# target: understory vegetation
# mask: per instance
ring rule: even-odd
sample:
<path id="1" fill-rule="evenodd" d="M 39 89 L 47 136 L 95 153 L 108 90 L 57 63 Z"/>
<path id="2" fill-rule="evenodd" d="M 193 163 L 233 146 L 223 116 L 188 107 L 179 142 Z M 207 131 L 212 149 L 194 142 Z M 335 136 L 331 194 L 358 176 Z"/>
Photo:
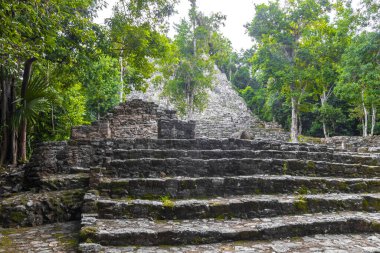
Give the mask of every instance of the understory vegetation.
<path id="1" fill-rule="evenodd" d="M 250 49 L 238 52 L 233 49 L 231 43 L 220 31 L 227 17 L 220 13 L 206 15 L 199 10 L 196 0 L 190 0 L 191 7 L 188 17 L 184 17 L 176 26 L 176 34 L 172 40 L 167 35 L 170 16 L 175 13 L 178 0 L 119 0 L 113 8 L 113 14 L 102 26 L 94 22 L 97 12 L 106 6 L 106 0 L 47 0 L 25 1 L 18 0 L 0 2 L 0 126 L 0 165 L 22 163 L 28 160 L 34 142 L 45 141 L 67 140 L 70 136 L 71 127 L 89 123 L 99 118 L 118 103 L 125 101 L 125 96 L 132 90 L 145 90 L 149 83 L 161 83 L 164 87 L 162 95 L 168 97 L 181 113 L 191 119 L 194 111 L 204 109 L 207 104 L 207 89 L 211 88 L 215 65 L 224 73 L 245 100 L 255 115 L 266 121 L 275 120 L 292 133 L 292 140 L 297 142 L 299 134 L 321 137 L 337 135 L 372 135 L 380 133 L 379 113 L 380 101 L 380 4 L 374 0 L 362 0 L 359 6 L 353 6 L 350 0 L 290 0 L 285 6 L 276 1 L 257 5 L 251 10 L 255 17 L 245 27 L 253 42 Z"/>

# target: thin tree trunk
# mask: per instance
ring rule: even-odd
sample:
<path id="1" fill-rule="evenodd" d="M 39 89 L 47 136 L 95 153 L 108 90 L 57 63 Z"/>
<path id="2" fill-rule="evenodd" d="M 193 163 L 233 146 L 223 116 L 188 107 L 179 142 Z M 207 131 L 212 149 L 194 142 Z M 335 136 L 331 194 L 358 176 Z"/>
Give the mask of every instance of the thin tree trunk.
<path id="1" fill-rule="evenodd" d="M 372 112 L 371 127 L 371 136 L 375 135 L 374 134 L 374 130 L 376 125 L 376 115 L 377 111 L 375 106 L 372 102 Z"/>
<path id="2" fill-rule="evenodd" d="M 100 120 L 100 104 L 98 101 L 97 106 L 97 120 Z"/>
<path id="3" fill-rule="evenodd" d="M 188 120 L 192 120 L 193 118 L 193 103 L 192 94 L 189 94 L 189 107 Z"/>
<path id="4" fill-rule="evenodd" d="M 27 120 L 25 119 L 23 119 L 21 123 L 20 131 L 19 148 L 20 153 L 19 154 L 19 158 L 22 163 L 26 162 L 27 158 Z"/>
<path id="5" fill-rule="evenodd" d="M 291 130 L 291 141 L 294 143 L 298 143 L 298 115 L 297 102 L 295 97 L 293 95 L 291 98 L 292 111 Z"/>
<path id="6" fill-rule="evenodd" d="M 193 28 L 193 55 L 196 56 L 197 54 L 197 49 L 196 32 L 196 8 L 197 8 L 196 4 L 196 0 L 190 0 L 191 6 L 191 14 L 192 12 L 191 19 L 193 20 L 191 20 Z"/>
<path id="7" fill-rule="evenodd" d="M 298 130 L 298 134 L 301 134 L 302 136 L 303 125 L 302 124 L 301 115 L 299 115 L 298 118 L 298 126 L 299 124 Z"/>
<path id="8" fill-rule="evenodd" d="M 194 16 L 193 25 L 193 44 L 194 56 L 198 55 L 197 54 L 197 47 L 196 32 L 196 23 L 195 18 Z"/>
<path id="9" fill-rule="evenodd" d="M 120 98 L 120 103 L 124 102 L 123 101 L 124 86 L 123 75 L 124 75 L 123 60 L 122 56 L 120 56 L 119 60 L 120 64 L 120 92 L 119 94 Z M 122 54 L 123 51 L 121 51 L 121 55 Z"/>
<path id="10" fill-rule="evenodd" d="M 364 100 L 364 91 L 362 91 L 362 103 L 364 114 L 363 131 L 363 137 L 367 137 L 368 135 L 368 111 L 365 105 Z"/>
<path id="11" fill-rule="evenodd" d="M 26 100 L 25 100 L 27 88 L 31 73 L 32 67 L 33 62 L 37 59 L 35 58 L 31 58 L 26 61 L 24 66 L 24 70 L 22 83 L 21 92 L 22 105 L 25 110 L 26 106 Z M 27 159 L 26 144 L 27 146 L 27 121 L 24 116 L 21 121 L 20 132 L 19 152 L 20 151 L 19 157 L 22 162 L 25 162 Z"/>
<path id="12" fill-rule="evenodd" d="M 229 61 L 229 79 L 230 83 L 232 80 L 232 68 L 231 63 L 232 65 L 232 58 L 231 60 L 232 56 L 230 54 Z"/>
<path id="13" fill-rule="evenodd" d="M 330 137 L 329 136 L 327 129 L 326 123 L 325 119 L 322 119 L 322 123 L 324 136 L 326 138 Z M 326 93 L 324 90 L 323 93 L 321 97 L 321 107 L 324 107 L 325 104 L 327 99 L 326 94 Z"/>
<path id="14" fill-rule="evenodd" d="M 14 125 L 12 125 L 11 132 L 11 149 L 12 165 L 17 165 L 17 131 Z M 16 101 L 16 88 L 15 79 L 16 78 L 12 77 L 11 88 L 11 105 L 10 107 L 11 115 L 15 115 L 16 109 L 16 103 L 13 101 Z"/>
<path id="15" fill-rule="evenodd" d="M 55 134 L 55 129 L 54 114 L 54 106 L 52 103 L 51 108 L 51 120 L 52 132 L 54 136 Z M 47 81 L 50 86 L 50 73 L 49 62 L 47 62 L 47 72 L 46 77 L 47 75 Z"/>
<path id="16" fill-rule="evenodd" d="M 5 75 L 5 71 L 3 67 L 1 67 L 0 77 L 1 83 L 1 99 L 0 97 L 1 105 L 1 112 L 0 127 L 2 127 L 2 138 L 1 147 L 0 162 L 0 166 L 4 164 L 6 160 L 8 152 L 8 117 L 7 119 L 8 111 L 8 89 L 6 80 Z"/>
<path id="17" fill-rule="evenodd" d="M 54 106 L 52 103 L 51 114 L 51 119 L 52 131 L 55 136 L 55 128 L 54 113 Z"/>
<path id="18" fill-rule="evenodd" d="M 188 109 L 188 120 L 192 120 L 193 118 L 193 93 L 192 93 L 190 85 L 191 85 L 189 81 L 188 81 L 186 89 L 187 89 Z"/>

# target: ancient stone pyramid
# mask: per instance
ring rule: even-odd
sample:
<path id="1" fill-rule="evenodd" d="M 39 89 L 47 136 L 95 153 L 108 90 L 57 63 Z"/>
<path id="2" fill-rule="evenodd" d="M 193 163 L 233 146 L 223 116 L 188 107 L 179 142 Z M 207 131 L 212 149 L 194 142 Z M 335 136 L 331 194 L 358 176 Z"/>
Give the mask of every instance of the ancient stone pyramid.
<path id="1" fill-rule="evenodd" d="M 135 99 L 117 107 L 105 117 L 89 126 L 74 128 L 71 141 L 42 143 L 36 149 L 30 162 L 26 167 L 22 192 L 7 195 L 0 203 L 0 223 L 3 227 L 34 226 L 60 221 L 77 220 L 81 222 L 79 251 L 87 252 L 269 252 L 263 245 L 263 240 L 270 246 L 271 241 L 322 234 L 329 237 L 332 233 L 337 242 L 341 242 L 344 234 L 349 234 L 353 238 L 380 238 L 376 233 L 380 233 L 380 156 L 352 152 L 345 153 L 320 145 L 296 144 L 272 140 L 255 140 L 194 138 L 195 131 L 193 122 L 184 122 L 177 119 L 173 111 L 162 109 L 153 103 Z M 329 245 L 328 249 L 343 249 L 355 252 L 362 252 L 364 246 L 375 245 L 380 246 L 380 241 L 363 241 L 358 244 L 353 240 Z M 310 239 L 305 239 L 301 248 L 312 248 Z M 318 247 L 327 248 L 322 240 Z"/>
<path id="2" fill-rule="evenodd" d="M 228 138 L 240 131 L 246 131 L 256 138 L 282 140 L 287 141 L 290 135 L 284 131 L 278 123 L 274 122 L 263 122 L 256 116 L 251 113 L 242 97 L 239 96 L 238 92 L 234 89 L 224 73 L 215 67 L 215 71 L 213 89 L 208 91 L 208 95 L 209 99 L 207 108 L 202 112 L 194 112 L 194 119 L 197 125 L 196 130 L 196 138 L 204 137 L 211 138 Z M 174 110 L 174 106 L 164 97 L 160 96 L 162 92 L 162 86 L 154 85 L 150 85 L 146 92 L 133 91 L 128 95 L 127 99 L 141 99 L 145 101 L 153 102 L 164 108 Z"/>

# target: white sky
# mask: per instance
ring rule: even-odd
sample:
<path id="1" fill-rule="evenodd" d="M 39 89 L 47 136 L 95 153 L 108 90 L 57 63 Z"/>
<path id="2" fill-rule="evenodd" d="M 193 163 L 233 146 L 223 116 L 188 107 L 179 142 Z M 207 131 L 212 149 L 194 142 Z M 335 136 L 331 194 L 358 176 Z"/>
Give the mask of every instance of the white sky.
<path id="1" fill-rule="evenodd" d="M 257 4 L 267 2 L 267 0 L 198 0 L 197 3 L 199 10 L 207 15 L 211 13 L 220 12 L 228 17 L 225 23 L 226 26 L 221 28 L 222 33 L 231 41 L 235 50 L 246 49 L 250 48 L 252 44 L 250 37 L 245 32 L 245 28 L 242 26 L 251 21 L 254 15 L 254 4 Z M 169 37 L 173 37 L 174 33 L 173 24 L 178 23 L 182 17 L 187 17 L 190 4 L 188 0 L 181 0 L 177 7 L 178 14 L 174 15 L 170 20 L 171 24 L 171 29 L 169 33 Z M 98 18 L 94 21 L 98 23 L 103 23 L 105 18 L 109 18 L 112 14 L 112 7 L 118 0 L 107 0 L 108 6 L 107 8 L 98 13 Z"/>

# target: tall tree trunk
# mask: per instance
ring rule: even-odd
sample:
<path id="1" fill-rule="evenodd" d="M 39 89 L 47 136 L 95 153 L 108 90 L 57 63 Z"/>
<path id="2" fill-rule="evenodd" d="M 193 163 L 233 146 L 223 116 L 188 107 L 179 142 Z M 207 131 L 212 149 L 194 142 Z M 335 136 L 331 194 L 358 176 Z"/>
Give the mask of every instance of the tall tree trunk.
<path id="1" fill-rule="evenodd" d="M 298 120 L 298 126 L 299 124 L 298 129 L 298 134 L 301 134 L 302 135 L 303 126 L 302 123 L 301 116 L 299 113 Z"/>
<path id="2" fill-rule="evenodd" d="M 296 143 L 298 143 L 298 111 L 296 98 L 293 95 L 291 98 L 292 111 L 291 130 L 291 142 Z"/>
<path id="3" fill-rule="evenodd" d="M 363 137 L 367 137 L 368 135 L 368 111 L 365 105 L 364 100 L 364 91 L 362 91 L 362 104 L 364 113 L 363 128 Z"/>
<path id="4" fill-rule="evenodd" d="M 232 58 L 231 60 L 232 56 L 230 54 L 229 61 L 229 79 L 230 83 L 232 80 L 232 65 L 231 67 L 232 63 Z"/>
<path id="5" fill-rule="evenodd" d="M 25 111 L 26 105 L 26 99 L 25 101 L 28 83 L 31 75 L 32 65 L 35 60 L 36 62 L 36 58 L 30 58 L 25 62 L 23 76 L 21 91 L 22 106 L 23 106 Z M 25 117 L 22 117 L 20 128 L 20 135 L 19 150 L 20 152 L 19 157 L 22 162 L 25 162 L 27 159 L 27 154 L 26 150 L 27 142 L 27 121 Z"/>
<path id="6" fill-rule="evenodd" d="M 372 102 L 372 112 L 371 127 L 371 136 L 375 135 L 374 134 L 374 130 L 376 125 L 376 116 L 377 110 L 374 104 Z"/>
<path id="7" fill-rule="evenodd" d="M 98 101 L 97 106 L 97 120 L 100 120 L 100 104 Z"/>
<path id="8" fill-rule="evenodd" d="M 326 123 L 325 119 L 322 119 L 322 123 L 324 136 L 326 138 L 330 137 L 329 136 L 327 129 Z M 323 108 L 325 104 L 327 99 L 326 93 L 324 90 L 323 93 L 321 96 L 321 107 Z"/>
<path id="9" fill-rule="evenodd" d="M 192 120 L 193 118 L 193 101 L 192 94 L 189 94 L 189 107 L 188 116 L 188 120 Z"/>
<path id="10" fill-rule="evenodd" d="M 55 128 L 54 113 L 54 106 L 52 103 L 51 114 L 51 122 L 52 128 L 52 132 L 55 136 Z"/>
<path id="11" fill-rule="evenodd" d="M 0 166 L 4 164 L 6 160 L 8 153 L 8 128 L 9 130 L 8 121 L 8 87 L 5 75 L 5 72 L 4 67 L 1 66 L 0 72 L 1 92 L 0 104 L 1 104 L 0 111 L 1 117 L 0 122 L 0 126 L 2 130 L 1 133 L 2 138 L 1 139 L 1 147 L 0 162 Z"/>
<path id="12" fill-rule="evenodd" d="M 187 86 L 186 88 L 187 92 L 187 98 L 188 102 L 187 100 L 188 108 L 188 114 L 187 116 L 188 120 L 192 120 L 193 118 L 193 93 L 190 86 L 191 86 L 191 84 L 188 80 L 186 87 Z"/>
<path id="13" fill-rule="evenodd" d="M 12 125 L 11 132 L 11 149 L 12 165 L 17 165 L 17 131 L 14 125 Z M 15 115 L 16 109 L 16 103 L 13 101 L 16 101 L 16 88 L 15 77 L 12 77 L 11 86 L 11 105 L 10 107 L 11 115 Z"/>
<path id="14" fill-rule="evenodd" d="M 123 101 L 124 86 L 123 75 L 124 75 L 123 60 L 122 56 L 120 56 L 119 60 L 120 64 L 120 90 L 119 94 L 120 98 L 120 103 L 124 102 Z M 123 53 L 123 51 L 121 51 L 121 55 Z"/>
<path id="15" fill-rule="evenodd" d="M 191 19 L 193 31 L 193 55 L 196 56 L 197 54 L 197 48 L 196 31 L 196 8 L 197 8 L 196 4 L 196 0 L 190 0 L 191 6 Z"/>
<path id="16" fill-rule="evenodd" d="M 195 26 L 194 29 L 194 35 L 193 42 L 194 52 L 194 56 L 198 55 L 197 54 L 197 50 L 196 52 L 197 48 L 197 41 L 195 37 Z"/>

